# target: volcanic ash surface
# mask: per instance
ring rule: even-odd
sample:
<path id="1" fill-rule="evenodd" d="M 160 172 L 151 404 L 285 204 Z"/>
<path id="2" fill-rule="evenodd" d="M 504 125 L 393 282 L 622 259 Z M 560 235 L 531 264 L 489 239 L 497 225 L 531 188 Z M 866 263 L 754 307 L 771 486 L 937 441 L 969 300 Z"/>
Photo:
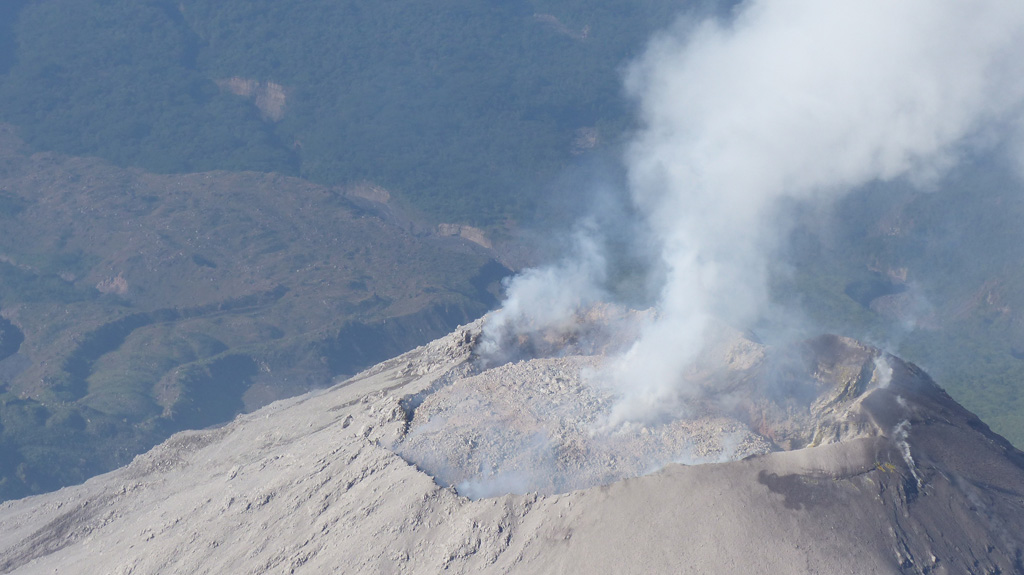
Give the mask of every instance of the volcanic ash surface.
<path id="1" fill-rule="evenodd" d="M 510 493 L 561 493 L 652 473 L 670 463 L 696 464 L 737 460 L 753 455 L 836 441 L 864 432 L 847 417 L 851 402 L 876 379 L 874 365 L 877 352 L 840 338 L 827 338 L 782 353 L 723 329 L 716 342 L 686 376 L 693 384 L 678 413 L 652 422 L 628 422 L 609 426 L 609 416 L 619 397 L 614 389 L 593 384 L 605 358 L 603 353 L 522 359 L 491 368 L 476 367 L 436 388 L 404 401 L 411 421 L 405 435 L 392 446 L 395 452 L 445 486 L 453 486 L 461 494 L 475 499 Z M 538 348 L 528 342 L 520 342 L 522 348 Z"/>

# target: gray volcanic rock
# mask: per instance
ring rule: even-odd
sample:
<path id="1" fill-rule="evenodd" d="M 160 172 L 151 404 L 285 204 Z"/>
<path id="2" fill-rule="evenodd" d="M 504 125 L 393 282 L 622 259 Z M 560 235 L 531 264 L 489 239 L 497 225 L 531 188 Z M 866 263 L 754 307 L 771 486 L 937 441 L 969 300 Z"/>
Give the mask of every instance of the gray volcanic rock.
<path id="1" fill-rule="evenodd" d="M 716 349 L 722 354 L 691 374 L 731 399 L 730 403 L 704 393 L 705 403 L 675 422 L 665 422 L 605 449 L 638 459 L 637 452 L 673 449 L 670 438 L 705 429 L 710 458 L 722 453 L 721 430 L 740 430 L 759 454 L 738 460 L 698 465 L 669 464 L 649 474 L 563 493 L 556 481 L 546 486 L 551 495 L 507 494 L 473 501 L 407 462 L 426 445 L 465 478 L 486 476 L 478 464 L 489 455 L 507 453 L 514 468 L 527 470 L 531 456 L 510 448 L 534 432 L 542 432 L 552 446 L 577 445 L 584 454 L 553 448 L 553 462 L 587 462 L 586 449 L 600 446 L 584 429 L 610 399 L 579 382 L 579 367 L 600 361 L 594 357 L 537 358 L 483 370 L 472 354 L 481 327 L 478 322 L 323 391 L 275 403 L 220 428 L 180 433 L 122 468 L 74 487 L 0 505 L 0 573 L 322 573 L 327 572 L 476 573 L 1024 573 L 1024 456 L 956 403 L 917 368 L 847 339 L 823 336 L 786 352 L 737 339 Z M 611 469 L 609 480 L 634 473 Z M 483 424 L 473 413 L 495 414 Z"/>
<path id="2" fill-rule="evenodd" d="M 621 401 L 621 390 L 607 386 L 600 376 L 601 354 L 535 358 L 481 370 L 406 403 L 412 415 L 409 429 L 394 450 L 444 485 L 473 498 L 516 492 L 560 493 L 643 475 L 671 463 L 695 464 L 743 459 L 748 456 L 886 433 L 855 413 L 859 399 L 868 388 L 886 385 L 892 374 L 885 355 L 845 338 L 822 337 L 792 349 L 773 349 L 744 338 L 733 330 L 719 326 L 700 362 L 689 370 L 683 407 L 671 417 L 616 424 L 611 422 L 613 408 Z M 576 323 L 598 328 L 602 321 L 583 317 Z M 532 341 L 518 346 L 538 349 Z M 475 366 L 489 364 L 486 358 Z"/>
<path id="3" fill-rule="evenodd" d="M 415 410 L 408 433 L 396 447 L 398 453 L 445 485 L 454 485 L 459 493 L 476 498 L 511 492 L 550 494 L 610 483 L 623 478 L 638 476 L 671 462 L 702 462 L 735 459 L 771 451 L 770 442 L 733 418 L 716 414 L 690 419 L 679 419 L 654 425 L 626 425 L 606 430 L 603 423 L 616 399 L 613 391 L 589 386 L 582 375 L 597 368 L 600 358 L 573 356 L 559 358 L 540 358 L 502 366 L 459 380 L 429 395 Z"/>

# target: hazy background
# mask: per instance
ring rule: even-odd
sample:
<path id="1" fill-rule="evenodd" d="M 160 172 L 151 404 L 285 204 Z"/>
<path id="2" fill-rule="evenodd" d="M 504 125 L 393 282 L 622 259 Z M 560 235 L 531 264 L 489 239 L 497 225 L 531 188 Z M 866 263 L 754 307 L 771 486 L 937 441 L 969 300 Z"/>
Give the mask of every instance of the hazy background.
<path id="1" fill-rule="evenodd" d="M 701 354 L 709 327 L 718 320 L 744 330 L 773 331 L 782 315 L 770 289 L 773 278 L 785 273 L 789 253 L 788 237 L 799 221 L 793 210 L 808 209 L 833 213 L 839 200 L 870 184 L 900 183 L 913 190 L 940 192 L 950 173 L 966 161 L 992 158 L 993 167 L 1019 168 L 1024 74 L 1017 48 L 1024 37 L 1024 9 L 1002 4 L 853 2 L 824 5 L 795 0 L 752 1 L 739 5 L 730 19 L 683 17 L 673 28 L 657 33 L 644 54 L 627 68 L 626 87 L 637 104 L 641 125 L 626 148 L 627 186 L 645 227 L 651 231 L 654 269 L 661 282 L 656 318 L 645 326 L 639 340 L 603 374 L 624 396 L 615 417 L 626 420 L 659 418 L 678 411 L 691 391 L 682 373 Z M 586 303 L 611 296 L 601 293 L 609 272 L 599 239 L 603 227 L 579 230 L 574 254 L 557 267 L 530 271 L 511 282 L 506 313 L 529 330 L 563 322 Z M 903 331 L 917 328 L 929 306 L 929 298 L 908 285 L 899 319 Z M 783 328 L 817 331 L 820 326 L 791 301 Z M 887 273 L 908 283 L 900 270 Z"/>

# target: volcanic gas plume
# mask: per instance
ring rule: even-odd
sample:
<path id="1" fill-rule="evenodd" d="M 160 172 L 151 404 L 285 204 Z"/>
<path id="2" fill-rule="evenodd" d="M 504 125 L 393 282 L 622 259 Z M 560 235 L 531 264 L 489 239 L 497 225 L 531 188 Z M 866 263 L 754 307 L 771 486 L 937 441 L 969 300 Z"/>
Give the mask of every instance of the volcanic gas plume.
<path id="1" fill-rule="evenodd" d="M 655 270 L 661 284 L 657 302 L 632 343 L 588 377 L 594 386 L 614 390 L 617 400 L 607 423 L 648 422 L 674 416 L 699 392 L 684 375 L 703 352 L 708 328 L 719 321 L 743 330 L 773 309 L 767 289 L 771 265 L 790 226 L 781 208 L 783 202 L 833 201 L 868 183 L 902 179 L 919 186 L 934 185 L 965 156 L 985 154 L 1006 159 L 1021 149 L 1024 94 L 1024 3 L 993 0 L 953 0 L 948 2 L 868 0 L 750 0 L 739 5 L 729 19 L 682 20 L 652 39 L 644 55 L 629 66 L 624 83 L 636 104 L 642 127 L 624 153 L 630 197 L 656 243 Z M 548 331 L 572 331 L 574 318 L 594 303 L 612 298 L 599 230 L 581 224 L 573 247 L 560 263 L 525 271 L 507 284 L 507 300 L 486 326 L 480 353 L 498 362 L 510 359 L 514 342 Z"/>

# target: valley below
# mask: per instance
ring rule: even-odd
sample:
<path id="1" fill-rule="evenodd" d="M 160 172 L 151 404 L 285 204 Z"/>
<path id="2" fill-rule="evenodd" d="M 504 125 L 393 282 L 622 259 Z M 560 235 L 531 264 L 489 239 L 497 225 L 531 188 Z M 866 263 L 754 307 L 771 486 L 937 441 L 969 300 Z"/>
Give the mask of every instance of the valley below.
<path id="1" fill-rule="evenodd" d="M 357 193 L 272 174 L 218 172 L 163 176 L 112 166 L 101 160 L 29 152 L 7 126 L 0 130 L 0 315 L 0 500 L 54 489 L 124 464 L 176 431 L 218 424 L 275 400 L 329 385 L 331 381 L 419 345 L 481 315 L 496 303 L 498 281 L 510 272 L 489 251 L 461 237 L 447 237 Z"/>

